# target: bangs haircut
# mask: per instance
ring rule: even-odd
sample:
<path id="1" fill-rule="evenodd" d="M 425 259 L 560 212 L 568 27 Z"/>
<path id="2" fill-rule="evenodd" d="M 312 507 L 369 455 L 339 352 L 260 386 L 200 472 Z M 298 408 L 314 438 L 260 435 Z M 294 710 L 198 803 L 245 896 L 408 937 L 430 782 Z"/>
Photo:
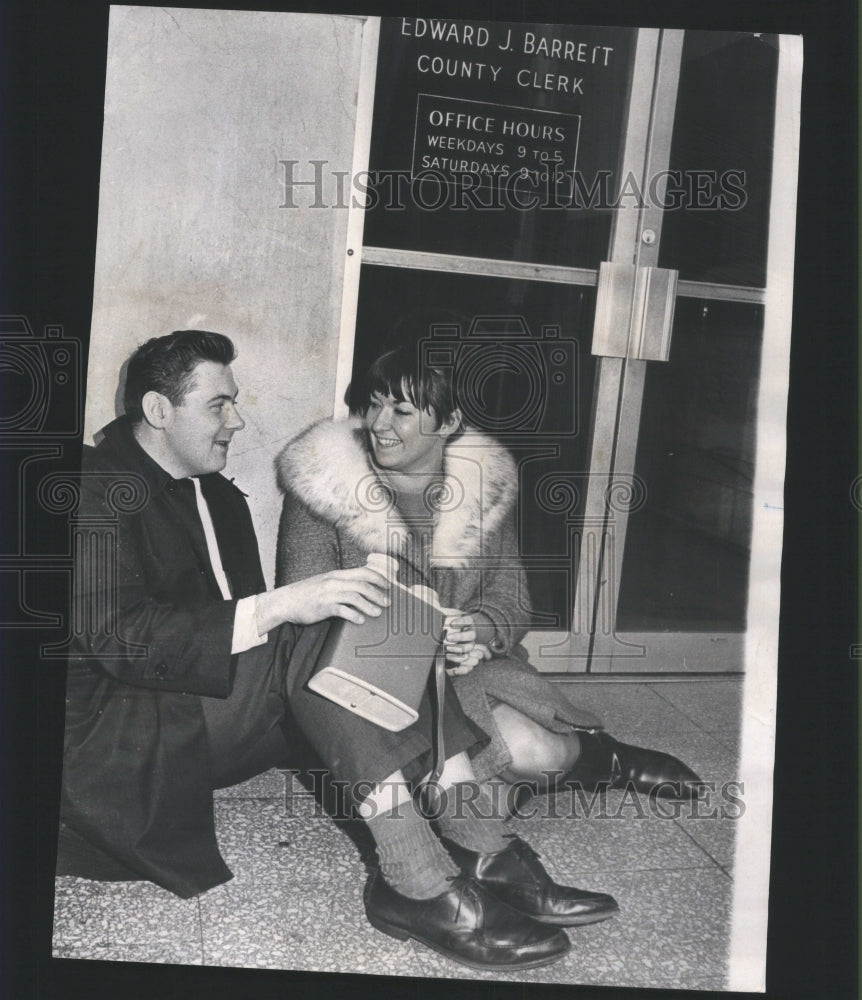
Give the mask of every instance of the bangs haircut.
<path id="1" fill-rule="evenodd" d="M 409 402 L 418 409 L 428 411 L 434 415 L 437 427 L 450 418 L 455 410 L 453 397 L 451 373 L 447 369 L 420 364 L 418 347 L 412 350 L 401 348 L 388 351 L 376 359 L 358 382 L 351 386 L 349 394 L 349 405 L 351 413 L 364 416 L 375 393 L 391 397 L 397 402 Z"/>

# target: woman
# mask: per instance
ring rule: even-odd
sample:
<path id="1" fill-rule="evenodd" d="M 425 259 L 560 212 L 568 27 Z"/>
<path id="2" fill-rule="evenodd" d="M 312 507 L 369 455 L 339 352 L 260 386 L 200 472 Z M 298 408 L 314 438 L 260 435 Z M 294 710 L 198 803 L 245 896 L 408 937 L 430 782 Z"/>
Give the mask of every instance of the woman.
<path id="1" fill-rule="evenodd" d="M 448 621 L 447 658 L 464 711 L 491 739 L 472 759 L 477 778 L 535 782 L 541 790 L 558 781 L 576 782 L 584 788 L 633 786 L 638 791 L 674 798 L 696 795 L 697 774 L 668 754 L 619 743 L 604 732 L 597 717 L 576 707 L 532 667 L 520 642 L 529 627 L 529 601 L 516 533 L 517 471 L 512 457 L 490 437 L 462 426 L 448 370 L 418 365 L 415 353 L 401 348 L 378 357 L 354 393 L 353 417 L 348 421 L 320 421 L 287 445 L 277 460 L 279 482 L 285 496 L 279 534 L 276 576 L 279 585 L 332 569 L 362 566 L 371 552 L 384 552 L 397 559 L 402 584 L 424 583 L 436 590 L 444 607 L 459 610 Z"/>

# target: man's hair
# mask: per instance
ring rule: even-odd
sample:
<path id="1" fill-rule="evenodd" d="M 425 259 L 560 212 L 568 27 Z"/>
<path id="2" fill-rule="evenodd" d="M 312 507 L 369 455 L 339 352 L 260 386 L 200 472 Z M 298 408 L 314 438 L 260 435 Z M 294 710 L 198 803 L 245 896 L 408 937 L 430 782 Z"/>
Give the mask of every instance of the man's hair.
<path id="1" fill-rule="evenodd" d="M 224 365 L 230 364 L 236 357 L 236 350 L 231 340 L 222 334 L 199 330 L 184 330 L 148 340 L 135 351 L 128 361 L 124 394 L 124 410 L 130 421 L 136 425 L 143 419 L 142 400 L 147 391 L 156 391 L 167 397 L 174 406 L 179 406 L 191 386 L 194 368 L 202 361 L 210 361 Z"/>
<path id="2" fill-rule="evenodd" d="M 410 349 L 403 347 L 388 351 L 377 358 L 362 377 L 349 388 L 349 405 L 352 413 L 364 415 L 367 411 L 374 393 L 391 396 L 398 402 L 407 401 L 419 409 L 431 412 L 436 420 L 436 428 L 452 417 L 456 408 L 453 396 L 452 378 L 450 369 L 430 365 L 421 360 L 419 345 Z"/>

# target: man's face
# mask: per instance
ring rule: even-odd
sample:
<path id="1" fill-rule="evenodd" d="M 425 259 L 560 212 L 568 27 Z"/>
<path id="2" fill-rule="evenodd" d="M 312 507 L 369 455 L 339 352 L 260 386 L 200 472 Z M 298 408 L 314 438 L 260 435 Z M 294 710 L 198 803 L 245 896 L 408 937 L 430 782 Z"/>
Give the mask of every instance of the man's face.
<path id="1" fill-rule="evenodd" d="M 442 470 L 442 458 L 444 439 L 449 435 L 444 428 L 435 429 L 436 419 L 432 413 L 420 410 L 407 400 L 397 401 L 390 395 L 378 393 L 373 393 L 364 421 L 369 434 L 370 443 L 375 462 L 381 468 L 401 473 L 436 474 Z"/>
<path id="2" fill-rule="evenodd" d="M 236 408 L 237 388 L 230 367 L 211 361 L 200 361 L 193 370 L 190 388 L 178 406 L 169 405 L 169 418 L 165 425 L 165 438 L 172 474 L 178 478 L 221 471 L 226 465 L 229 445 L 234 433 L 242 429 L 245 425 Z"/>

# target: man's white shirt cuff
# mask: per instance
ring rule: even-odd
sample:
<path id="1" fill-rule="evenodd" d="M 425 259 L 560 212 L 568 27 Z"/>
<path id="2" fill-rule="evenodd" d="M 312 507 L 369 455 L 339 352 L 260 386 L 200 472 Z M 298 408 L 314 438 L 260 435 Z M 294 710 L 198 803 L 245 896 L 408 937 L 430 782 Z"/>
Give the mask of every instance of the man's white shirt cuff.
<path id="1" fill-rule="evenodd" d="M 237 600 L 231 654 L 237 654 L 257 646 L 265 644 L 268 640 L 268 632 L 262 636 L 258 634 L 258 628 L 255 610 L 257 597 L 254 595 Z"/>

